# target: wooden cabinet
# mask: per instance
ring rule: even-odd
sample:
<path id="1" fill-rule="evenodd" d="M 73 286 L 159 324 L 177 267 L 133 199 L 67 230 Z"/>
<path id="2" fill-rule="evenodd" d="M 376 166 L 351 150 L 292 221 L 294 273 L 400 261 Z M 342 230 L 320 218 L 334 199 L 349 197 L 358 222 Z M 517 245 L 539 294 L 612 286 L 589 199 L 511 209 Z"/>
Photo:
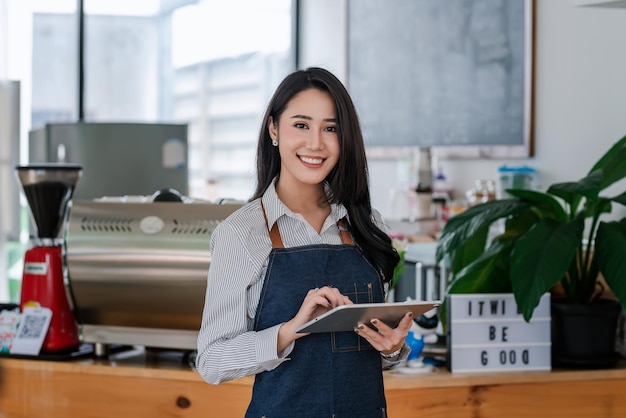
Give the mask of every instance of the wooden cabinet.
<path id="1" fill-rule="evenodd" d="M 133 359 L 118 359 L 110 362 L 86 361 L 60 362 L 8 359 L 0 359 L 0 374 L 2 381 L 0 392 L 0 418 L 65 417 L 88 418 L 105 417 L 109 418 L 208 417 L 243 417 L 250 397 L 253 378 L 246 378 L 216 386 L 205 383 L 198 374 L 189 369 L 184 363 L 154 361 L 140 357 Z"/>
<path id="2" fill-rule="evenodd" d="M 119 418 L 200 417 L 239 418 L 243 416 L 250 398 L 253 378 L 248 377 L 217 385 L 206 384 L 198 374 L 181 362 L 169 362 L 131 355 L 109 361 L 83 360 L 68 362 L 8 359 L 0 358 L 0 418 L 60 417 L 95 418 Z M 452 374 L 443 370 L 429 374 L 408 375 L 385 372 L 385 384 L 390 418 L 441 417 L 451 418 L 530 417 L 534 418 L 564 416 L 617 418 L 626 416 L 626 369 L 622 366 L 614 369 L 593 371 L 506 372 L 482 374 Z"/>

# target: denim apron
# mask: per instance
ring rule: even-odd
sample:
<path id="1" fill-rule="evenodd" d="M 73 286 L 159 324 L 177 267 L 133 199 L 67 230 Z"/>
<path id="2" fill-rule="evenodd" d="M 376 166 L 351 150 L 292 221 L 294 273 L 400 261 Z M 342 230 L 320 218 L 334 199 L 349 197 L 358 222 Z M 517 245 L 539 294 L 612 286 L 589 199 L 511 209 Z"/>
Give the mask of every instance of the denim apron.
<path id="1" fill-rule="evenodd" d="M 380 355 L 368 342 L 353 331 L 348 332 L 314 333 L 297 340 L 289 360 L 273 370 L 256 374 L 251 403 L 245 417 L 290 418 L 382 418 L 386 417 L 386 403 L 383 386 L 382 367 Z M 340 221 L 339 227 L 344 245 L 329 245 L 323 244 L 288 248 L 284 248 L 276 222 L 270 231 L 273 248 L 269 256 L 267 272 L 256 313 L 254 331 L 262 330 L 287 321 L 295 316 L 307 292 L 313 288 L 332 285 L 355 303 L 383 302 L 383 288 L 379 276 L 352 241 L 345 227 L 345 221 Z"/>

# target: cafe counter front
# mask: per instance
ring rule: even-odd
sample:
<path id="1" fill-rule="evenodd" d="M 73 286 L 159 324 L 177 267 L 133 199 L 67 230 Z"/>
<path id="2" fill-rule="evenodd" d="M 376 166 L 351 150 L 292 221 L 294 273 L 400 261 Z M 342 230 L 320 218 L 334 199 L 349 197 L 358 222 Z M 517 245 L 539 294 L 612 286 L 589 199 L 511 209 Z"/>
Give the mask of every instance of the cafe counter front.
<path id="1" fill-rule="evenodd" d="M 0 357 L 0 418 L 65 417 L 89 418 L 110 417 L 122 418 L 199 417 L 239 418 L 243 416 L 251 395 L 253 377 L 247 377 L 217 385 L 206 384 L 178 352 L 146 352 L 142 347 L 113 354 L 106 361 L 91 358 L 68 361 L 49 361 Z M 434 369 L 433 373 L 411 374 L 386 371 L 384 377 L 390 418 L 439 417 L 443 418 L 538 417 L 626 417 L 626 364 L 620 363 L 616 368 L 601 370 L 568 370 L 473 373 L 451 373 L 444 369 Z"/>

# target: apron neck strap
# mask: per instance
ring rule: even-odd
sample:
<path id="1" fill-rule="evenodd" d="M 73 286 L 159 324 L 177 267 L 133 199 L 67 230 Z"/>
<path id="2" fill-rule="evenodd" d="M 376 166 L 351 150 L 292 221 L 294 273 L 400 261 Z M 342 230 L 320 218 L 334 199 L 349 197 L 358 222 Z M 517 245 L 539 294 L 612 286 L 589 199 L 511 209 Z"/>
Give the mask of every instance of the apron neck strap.
<path id="1" fill-rule="evenodd" d="M 352 238 L 349 232 L 348 225 L 347 221 L 346 221 L 345 217 L 340 219 L 339 219 L 337 223 L 341 236 L 343 244 L 350 245 L 354 245 Z"/>
<path id="2" fill-rule="evenodd" d="M 270 229 L 265 209 L 263 204 L 261 200 L 261 206 L 266 226 L 269 232 L 270 239 L 272 243 L 272 248 L 285 248 L 279 231 L 277 222 L 274 223 Z M 352 245 L 354 244 L 348 229 L 348 224 L 345 218 L 341 218 L 343 219 L 338 220 L 337 224 L 342 240 L 343 244 L 348 245 Z"/>

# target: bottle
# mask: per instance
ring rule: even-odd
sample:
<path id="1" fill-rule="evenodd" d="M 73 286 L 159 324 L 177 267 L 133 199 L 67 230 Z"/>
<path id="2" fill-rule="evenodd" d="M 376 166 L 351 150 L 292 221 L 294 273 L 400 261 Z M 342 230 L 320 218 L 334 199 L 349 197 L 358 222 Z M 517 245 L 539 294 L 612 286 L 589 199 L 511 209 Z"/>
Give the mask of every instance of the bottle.
<path id="1" fill-rule="evenodd" d="M 475 181 L 475 187 L 471 189 L 466 192 L 466 197 L 469 205 L 472 206 L 489 201 L 496 199 L 496 193 L 495 182 L 492 180 L 484 180 L 480 179 Z"/>
<path id="2" fill-rule="evenodd" d="M 449 217 L 446 213 L 453 198 L 453 190 L 444 173 L 441 164 L 437 164 L 437 173 L 433 182 L 433 188 L 432 201 L 435 208 L 435 218 L 437 222 L 437 229 L 442 229 Z"/>
<path id="3" fill-rule="evenodd" d="M 438 163 L 437 173 L 433 181 L 433 199 L 437 198 L 446 200 L 447 201 L 453 199 L 453 189 L 444 173 L 442 165 Z"/>
<path id="4" fill-rule="evenodd" d="M 429 147 L 422 147 L 419 151 L 419 157 L 417 177 L 416 198 L 416 209 L 415 214 L 417 219 L 432 219 L 432 212 L 433 177 L 431 161 L 431 153 Z"/>

